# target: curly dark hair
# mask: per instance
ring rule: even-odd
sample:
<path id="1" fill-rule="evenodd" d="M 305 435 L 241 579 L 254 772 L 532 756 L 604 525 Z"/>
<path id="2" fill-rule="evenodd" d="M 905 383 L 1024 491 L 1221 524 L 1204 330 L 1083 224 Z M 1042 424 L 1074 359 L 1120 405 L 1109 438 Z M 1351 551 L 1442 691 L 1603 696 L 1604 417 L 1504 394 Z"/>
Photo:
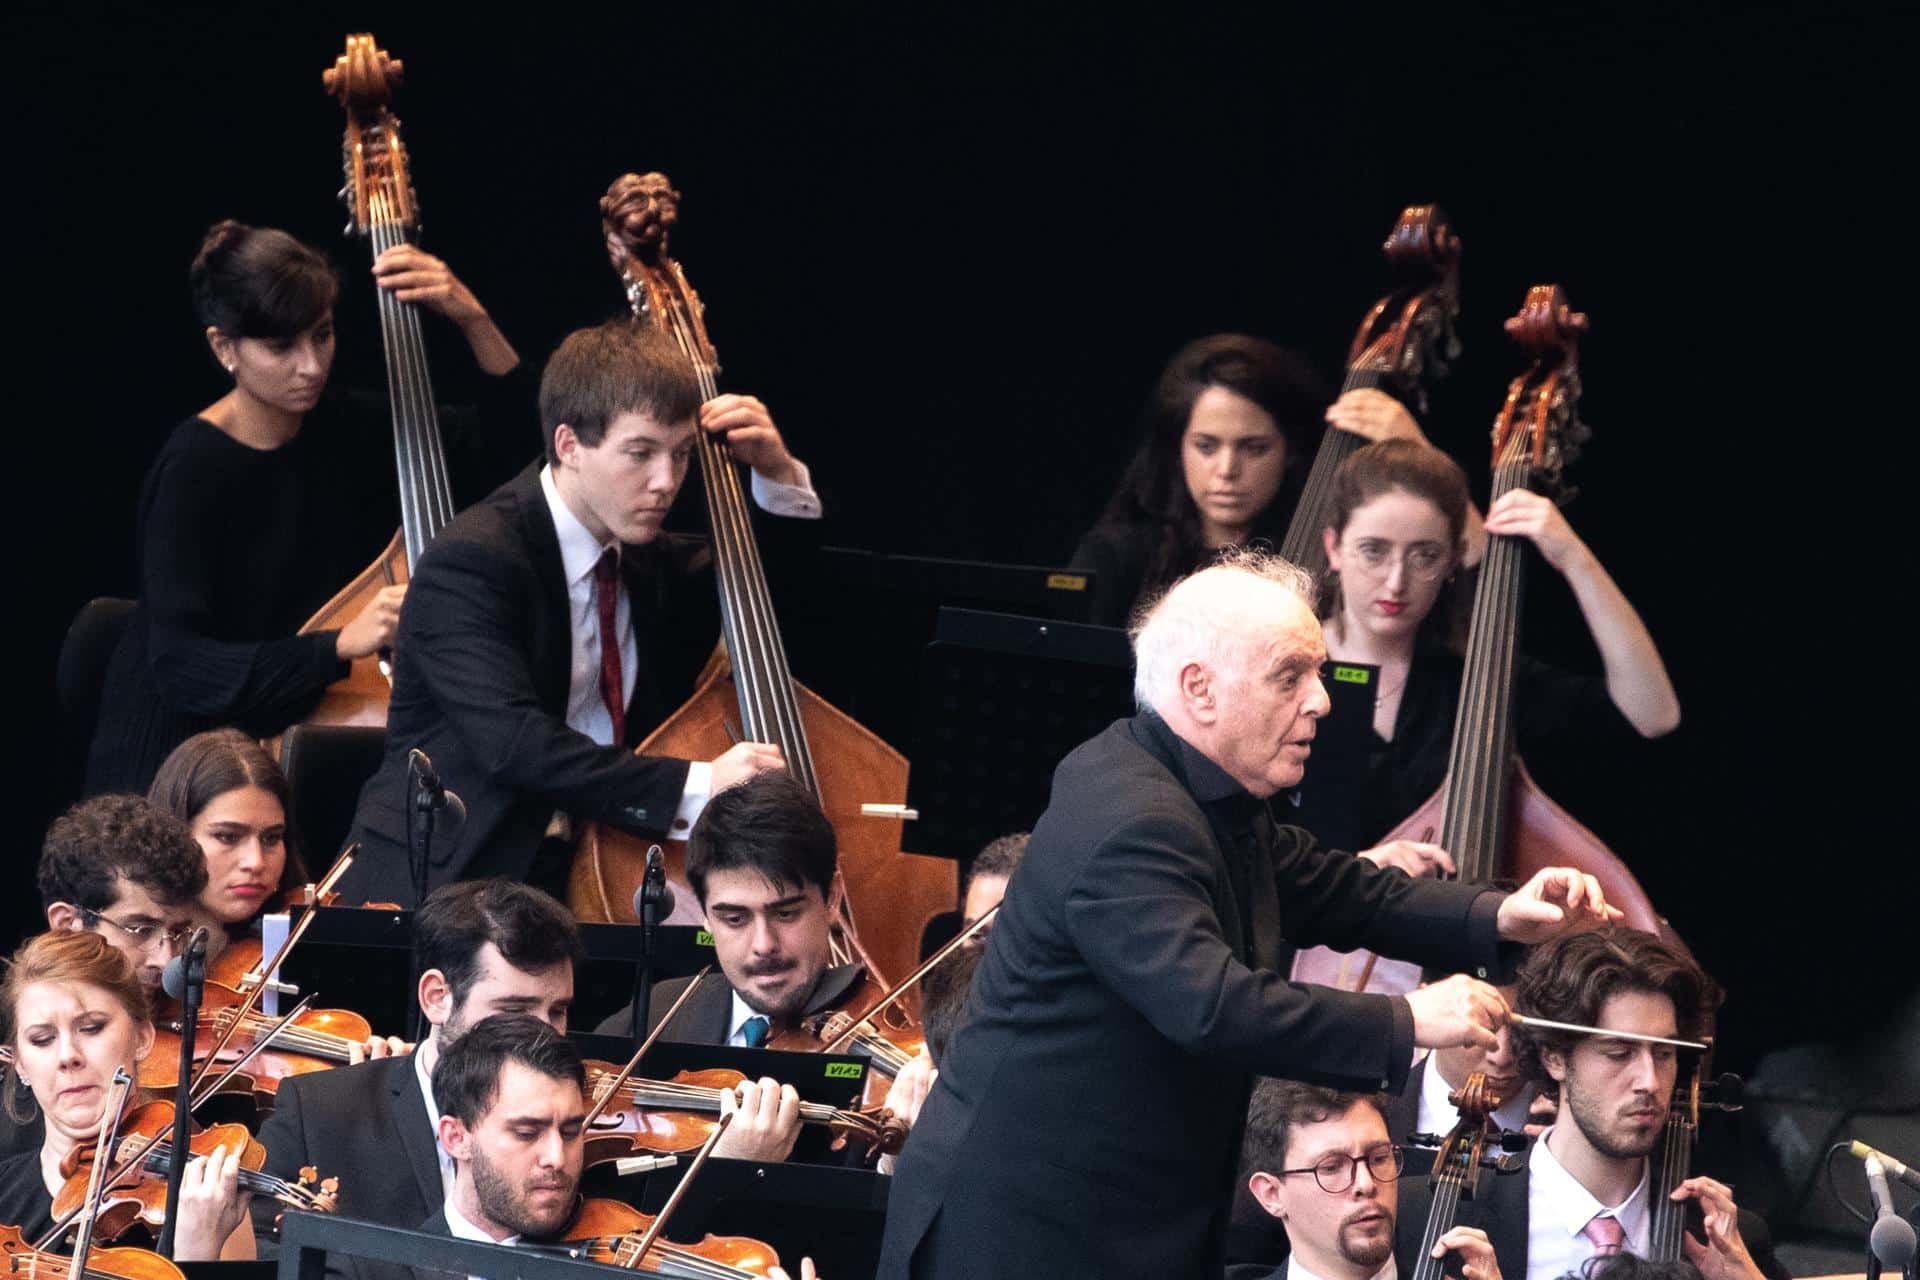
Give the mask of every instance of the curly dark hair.
<path id="1" fill-rule="evenodd" d="M 1252 1094 L 1242 1148 L 1242 1179 L 1256 1172 L 1273 1172 L 1286 1167 L 1286 1153 L 1294 1127 L 1319 1123 L 1344 1114 L 1358 1103 L 1368 1103 L 1385 1119 L 1388 1106 L 1383 1096 L 1373 1093 L 1348 1092 L 1292 1080 L 1266 1077 L 1258 1079 Z"/>
<path id="2" fill-rule="evenodd" d="M 171 906 L 193 901 L 205 887 L 208 877 L 205 857 L 183 822 L 134 795 L 104 795 L 80 802 L 52 823 L 44 840 L 36 878 L 44 907 L 63 901 L 93 914 L 112 908 L 118 900 L 117 882 L 123 877 L 145 889 L 158 901 Z"/>
<path id="3" fill-rule="evenodd" d="M 982 876 L 1010 878 L 1024 856 L 1030 841 L 1030 832 L 1018 832 L 995 838 L 982 848 L 969 865 L 967 872 L 967 885 Z"/>
<path id="4" fill-rule="evenodd" d="M 1595 1027 L 1608 1000 L 1619 993 L 1648 993 L 1667 996 L 1674 1005 L 1679 1039 L 1700 1040 L 1711 1034 L 1714 1014 L 1724 997 L 1720 986 L 1687 956 L 1656 935 L 1632 929 L 1620 928 L 1566 936 L 1535 949 L 1518 974 L 1513 1008 L 1520 1014 Z M 1558 1098 L 1558 1088 L 1541 1059 L 1547 1050 L 1565 1056 L 1580 1037 L 1575 1033 L 1515 1026 L 1512 1030 L 1522 1072 L 1551 1097 Z"/>

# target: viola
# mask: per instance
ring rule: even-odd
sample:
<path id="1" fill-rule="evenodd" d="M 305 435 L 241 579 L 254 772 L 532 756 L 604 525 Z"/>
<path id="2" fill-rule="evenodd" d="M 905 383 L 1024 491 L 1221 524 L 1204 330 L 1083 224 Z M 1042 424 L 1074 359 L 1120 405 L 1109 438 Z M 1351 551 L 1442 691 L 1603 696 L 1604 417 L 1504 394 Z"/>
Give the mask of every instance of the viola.
<path id="1" fill-rule="evenodd" d="M 1655 1262 L 1686 1262 L 1682 1237 L 1690 1230 L 1704 1240 L 1704 1221 L 1697 1201 L 1674 1202 L 1669 1194 L 1691 1176 L 1691 1162 L 1702 1110 L 1740 1111 L 1743 1081 L 1731 1073 L 1707 1081 L 1707 1053 L 1695 1055 L 1684 1080 L 1677 1084 L 1670 1102 L 1659 1159 L 1653 1168 L 1649 1191 L 1652 1208 L 1648 1260 Z"/>
<path id="2" fill-rule="evenodd" d="M 95 1239 L 115 1240 L 138 1225 L 157 1232 L 165 1223 L 166 1183 L 174 1148 L 171 1136 L 160 1137 L 173 1124 L 174 1108 L 170 1102 L 151 1102 L 134 1109 L 122 1123 L 114 1159 L 123 1165 L 133 1162 L 127 1172 L 108 1180 L 94 1225 Z M 289 1207 L 316 1212 L 333 1212 L 336 1203 L 337 1179 L 321 1179 L 312 1167 L 303 1169 L 296 1183 L 261 1173 L 267 1150 L 253 1139 L 244 1125 L 226 1124 L 206 1127 L 195 1126 L 187 1147 L 194 1158 L 208 1156 L 219 1146 L 241 1151 L 239 1181 L 242 1189 L 269 1197 Z M 53 1199 L 52 1214 L 57 1221 L 75 1213 L 84 1205 L 97 1152 L 89 1143 L 70 1152 L 60 1168 L 67 1181 Z"/>
<path id="3" fill-rule="evenodd" d="M 1412 1280 L 1444 1280 L 1446 1260 L 1429 1256 L 1439 1240 L 1456 1225 L 1460 1202 L 1473 1198 L 1483 1166 L 1498 1163 L 1501 1132 L 1492 1120 L 1492 1114 L 1506 1100 L 1488 1091 L 1484 1072 L 1473 1072 L 1461 1089 L 1449 1093 L 1449 1100 L 1459 1111 L 1459 1121 L 1441 1141 L 1431 1173 L 1431 1205 Z"/>
<path id="4" fill-rule="evenodd" d="M 590 1059 L 586 1064 L 589 1097 L 597 1102 L 611 1085 L 615 1092 L 603 1114 L 632 1119 L 633 1128 L 591 1133 L 587 1139 L 589 1164 L 625 1156 L 635 1149 L 673 1155 L 700 1147 L 713 1132 L 722 1106 L 722 1095 L 747 1079 L 741 1072 L 725 1069 L 679 1072 L 671 1081 L 630 1077 L 614 1085 L 621 1069 L 610 1063 Z M 851 1111 L 803 1101 L 799 1106 L 803 1123 L 826 1126 L 835 1136 L 836 1151 L 852 1138 L 868 1143 L 871 1156 L 898 1153 L 908 1131 L 890 1113 L 880 1108 Z"/>
<path id="5" fill-rule="evenodd" d="M 1383 840 L 1431 839 L 1436 828 L 1462 882 L 1486 884 L 1505 877 L 1523 881 L 1544 868 L 1567 865 L 1596 876 L 1609 904 L 1623 910 L 1627 926 L 1659 933 L 1678 944 L 1630 869 L 1591 832 L 1557 804 L 1533 781 L 1515 750 L 1515 676 L 1526 539 L 1490 535 L 1475 594 L 1469 639 L 1446 776 L 1440 789 Z M 1587 315 L 1573 311 L 1557 285 L 1532 287 L 1520 312 L 1506 321 L 1506 331 L 1531 357 L 1530 367 L 1512 382 L 1493 427 L 1493 501 L 1519 487 L 1567 498 L 1563 474 L 1590 433 L 1579 417 L 1578 342 L 1588 327 Z M 1297 981 L 1399 995 L 1420 984 L 1419 966 L 1369 955 L 1314 948 L 1298 954 L 1291 975 Z"/>
<path id="6" fill-rule="evenodd" d="M 1444 375 L 1461 350 L 1454 328 L 1458 313 L 1458 282 L 1461 241 L 1438 205 L 1415 205 L 1404 208 L 1384 245 L 1385 256 L 1401 282 L 1371 307 L 1351 341 L 1342 391 L 1371 387 L 1384 390 L 1423 415 L 1427 407 L 1426 383 Z M 1327 568 L 1322 533 L 1331 523 L 1333 477 L 1342 461 L 1369 442 L 1361 436 L 1330 425 L 1326 428 L 1281 546 L 1283 558 L 1319 577 Z"/>
<path id="7" fill-rule="evenodd" d="M 617 1201 L 589 1198 L 583 1200 L 561 1239 L 583 1245 L 586 1258 L 618 1267 L 697 1280 L 763 1276 L 780 1263 L 777 1253 L 766 1243 L 749 1237 L 708 1235 L 692 1246 L 656 1239 L 644 1258 L 638 1258 L 639 1243 L 656 1218 Z"/>
<path id="8" fill-rule="evenodd" d="M 185 1280 L 184 1273 L 169 1259 L 151 1250 L 127 1247 L 90 1250 L 85 1269 L 77 1280 Z M 0 1225 L 0 1255 L 4 1255 L 11 1275 L 48 1280 L 68 1280 L 75 1275 L 73 1259 L 58 1253 L 31 1247 L 16 1226 Z"/>
<path id="9" fill-rule="evenodd" d="M 957 867 L 949 860 L 901 854 L 901 819 L 862 815 L 864 804 L 899 804 L 906 796 L 907 761 L 886 743 L 792 678 L 763 567 L 740 471 L 721 441 L 705 430 L 696 433 L 727 649 L 703 674 L 692 697 L 640 744 L 641 754 L 712 760 L 733 745 L 735 724 L 745 739 L 779 745 L 793 775 L 815 794 L 838 837 L 843 894 L 834 932 L 835 962 L 857 960 L 882 979 L 912 969 L 926 924 L 957 904 Z M 601 202 L 606 244 L 637 318 L 672 337 L 693 365 L 704 398 L 718 395 L 719 360 L 706 331 L 703 306 L 668 247 L 669 230 L 677 222 L 679 197 L 663 174 L 623 175 Z M 648 841 L 600 824 L 587 824 L 575 848 L 568 903 L 582 921 L 633 922 L 631 902 L 643 879 Z M 684 844 L 664 842 L 669 878 L 679 881 L 674 923 L 698 923 L 684 875 Z M 863 930 L 857 912 L 870 911 Z"/>
<path id="10" fill-rule="evenodd" d="M 263 1108 L 270 1108 L 282 1078 L 324 1070 L 350 1062 L 353 1048 L 365 1042 L 373 1033 L 365 1017 L 346 1009 L 306 1009 L 240 1072 L 229 1080 L 227 1088 L 249 1090 Z M 203 1062 L 213 1046 L 225 1043 L 216 1062 L 231 1062 L 253 1047 L 258 1036 L 272 1030 L 280 1020 L 248 1008 L 246 995 L 208 979 L 198 1019 L 196 1062 Z M 162 998 L 155 1010 L 156 1041 L 153 1050 L 140 1066 L 139 1081 L 143 1089 L 168 1091 L 177 1084 L 182 1012 L 179 1002 Z M 226 1034 L 237 1020 L 239 1025 L 231 1037 Z"/>

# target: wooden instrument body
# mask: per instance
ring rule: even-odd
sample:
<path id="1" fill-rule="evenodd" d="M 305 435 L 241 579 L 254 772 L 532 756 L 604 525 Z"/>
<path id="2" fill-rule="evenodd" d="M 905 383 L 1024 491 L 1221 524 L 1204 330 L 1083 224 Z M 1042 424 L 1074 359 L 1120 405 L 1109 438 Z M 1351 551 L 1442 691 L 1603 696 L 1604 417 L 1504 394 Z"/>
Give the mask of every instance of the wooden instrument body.
<path id="1" fill-rule="evenodd" d="M 902 804 L 906 799 L 907 761 L 880 738 L 796 681 L 793 688 L 814 760 L 822 806 L 838 837 L 840 865 L 850 903 L 860 904 L 857 926 L 862 946 L 885 972 L 906 973 L 917 964 L 922 933 L 936 915 L 952 909 L 958 897 L 957 866 L 951 860 L 900 853 L 901 820 L 861 815 L 861 804 Z M 570 873 L 569 904 L 579 919 L 592 922 L 635 922 L 631 903 L 643 876 L 646 849 L 654 842 L 598 823 L 583 830 Z M 700 760 L 716 758 L 733 744 L 728 724 L 741 724 L 741 711 L 728 667 L 712 665 L 691 697 L 639 745 L 638 754 Z M 685 875 L 685 842 L 661 841 L 670 881 L 675 887 L 675 908 L 667 923 L 702 924 L 704 915 Z"/>
<path id="2" fill-rule="evenodd" d="M 282 1048 L 280 1042 L 256 1055 L 222 1086 L 221 1093 L 250 1092 L 259 1110 L 272 1109 L 281 1079 L 331 1069 L 349 1062 L 349 1044 L 362 1043 L 372 1035 L 370 1025 L 362 1015 L 347 1009 L 308 1009 L 289 1025 L 288 1033 L 309 1032 L 307 1043 L 321 1050 L 301 1053 L 293 1048 L 294 1035 L 286 1035 L 289 1044 Z M 164 1024 L 170 1018 L 177 1022 L 183 1010 L 169 999 L 155 1012 L 156 1038 L 152 1050 L 139 1065 L 138 1080 L 141 1089 L 163 1093 L 177 1087 L 180 1032 Z M 198 1062 L 204 1061 L 206 1051 L 221 1039 L 244 997 L 239 991 L 208 980 L 198 1018 Z M 218 1071 L 243 1056 L 255 1043 L 254 1025 L 269 1027 L 277 1020 L 257 1013 L 228 1043 L 213 1068 Z"/>
<path id="3" fill-rule="evenodd" d="M 636 1270 L 633 1254 L 643 1234 L 650 1228 L 656 1218 L 615 1200 L 584 1198 L 572 1222 L 561 1234 L 566 1241 L 588 1242 L 587 1256 L 594 1261 L 627 1270 Z M 701 1274 L 687 1263 L 700 1261 L 762 1277 L 781 1264 L 778 1255 L 768 1244 L 749 1237 L 709 1235 L 693 1245 L 657 1241 L 636 1269 L 650 1273 L 672 1268 L 674 1274 Z"/>
<path id="4" fill-rule="evenodd" d="M 185 1280 L 184 1273 L 169 1259 L 149 1249 L 123 1247 L 91 1250 L 87 1262 L 86 1275 L 110 1274 L 129 1280 Z M 72 1260 L 65 1256 L 32 1248 L 15 1225 L 0 1225 L 0 1256 L 5 1258 L 9 1272 L 17 1276 L 38 1277 L 42 1280 L 64 1280 L 72 1274 Z"/>
<path id="5" fill-rule="evenodd" d="M 328 686 L 318 705 L 304 718 L 304 723 L 332 725 L 383 727 L 386 723 L 392 683 L 382 656 L 372 655 L 353 660 L 348 675 Z M 345 627 L 366 608 L 383 588 L 408 583 L 410 576 L 403 537 L 397 531 L 387 546 L 373 562 L 325 604 L 299 629 L 301 635 Z"/>
<path id="6" fill-rule="evenodd" d="M 1502 841 L 1501 877 L 1522 883 L 1538 871 L 1553 866 L 1571 866 L 1597 877 L 1608 902 L 1626 913 L 1625 925 L 1654 933 L 1666 928 L 1634 874 L 1598 837 L 1549 797 L 1531 777 L 1520 757 L 1513 757 L 1507 780 L 1506 825 Z M 1350 989 L 1372 955 L 1365 951 L 1342 952 L 1320 947 L 1300 952 L 1292 970 L 1293 980 Z M 1442 828 L 1449 788 L 1445 783 L 1381 842 L 1422 839 Z M 1420 967 L 1411 963 L 1375 957 L 1364 991 L 1402 995 L 1420 984 Z"/>

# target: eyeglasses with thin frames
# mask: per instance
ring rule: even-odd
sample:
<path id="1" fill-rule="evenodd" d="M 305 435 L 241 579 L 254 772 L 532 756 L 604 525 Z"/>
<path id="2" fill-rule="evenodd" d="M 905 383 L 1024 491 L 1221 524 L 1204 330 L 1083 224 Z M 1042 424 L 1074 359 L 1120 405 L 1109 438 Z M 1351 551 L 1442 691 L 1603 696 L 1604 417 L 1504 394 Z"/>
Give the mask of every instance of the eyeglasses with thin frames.
<path id="1" fill-rule="evenodd" d="M 166 930 L 160 924 L 132 925 L 124 924 L 98 912 L 86 911 L 83 916 L 90 924 L 103 922 L 114 927 L 143 949 L 151 947 L 155 941 L 164 941 L 170 952 L 177 952 L 194 929 L 191 924 L 182 924 Z"/>
<path id="2" fill-rule="evenodd" d="M 1283 1175 L 1311 1173 L 1321 1188 L 1330 1194 L 1340 1194 L 1352 1189 L 1357 1179 L 1357 1169 L 1364 1163 L 1375 1182 L 1389 1182 L 1397 1180 L 1404 1168 L 1404 1151 L 1394 1144 L 1373 1147 L 1359 1156 L 1329 1155 L 1312 1166 L 1277 1171 Z"/>
<path id="3" fill-rule="evenodd" d="M 1407 576 L 1423 582 L 1433 582 L 1446 574 L 1452 566 L 1450 558 L 1444 549 L 1427 543 L 1414 543 L 1396 556 L 1389 545 L 1382 541 L 1370 538 L 1359 541 L 1351 551 L 1366 572 L 1377 575 L 1386 573 L 1397 560 L 1403 565 Z"/>

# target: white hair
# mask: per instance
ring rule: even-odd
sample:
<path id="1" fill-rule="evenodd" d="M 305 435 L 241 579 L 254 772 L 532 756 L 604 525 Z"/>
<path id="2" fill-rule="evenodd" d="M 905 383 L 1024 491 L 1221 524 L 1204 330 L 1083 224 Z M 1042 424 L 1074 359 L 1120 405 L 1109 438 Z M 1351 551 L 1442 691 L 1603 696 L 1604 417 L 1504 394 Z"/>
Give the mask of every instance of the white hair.
<path id="1" fill-rule="evenodd" d="M 1271 619 L 1273 592 L 1283 592 L 1312 607 L 1315 585 L 1311 574 L 1275 554 L 1254 548 L 1243 548 L 1222 554 L 1213 565 L 1175 581 L 1167 590 L 1137 608 L 1130 630 L 1135 659 L 1134 696 L 1140 710 L 1162 710 L 1177 697 L 1181 669 L 1197 661 L 1217 670 L 1239 656 L 1258 626 L 1250 620 Z"/>

